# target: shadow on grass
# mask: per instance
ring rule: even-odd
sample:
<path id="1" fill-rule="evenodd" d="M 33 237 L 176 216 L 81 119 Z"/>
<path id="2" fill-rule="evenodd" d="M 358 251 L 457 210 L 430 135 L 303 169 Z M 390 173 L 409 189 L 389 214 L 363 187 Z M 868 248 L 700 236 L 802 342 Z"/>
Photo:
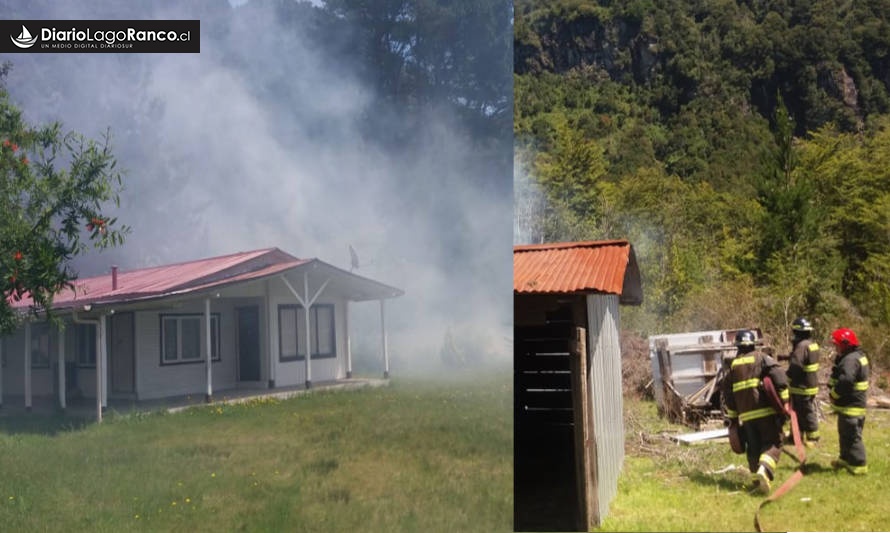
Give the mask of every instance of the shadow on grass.
<path id="1" fill-rule="evenodd" d="M 59 414 L 17 414 L 13 415 L 0 416 L 0 434 L 12 435 L 19 434 L 27 434 L 53 436 L 58 434 L 82 429 L 94 421 L 91 419 Z"/>
<path id="2" fill-rule="evenodd" d="M 688 479 L 693 482 L 705 486 L 716 486 L 722 490 L 729 492 L 745 491 L 745 483 L 750 475 L 747 469 L 742 468 L 727 472 L 718 473 L 710 472 L 704 472 L 697 470 L 691 470 L 684 472 Z"/>

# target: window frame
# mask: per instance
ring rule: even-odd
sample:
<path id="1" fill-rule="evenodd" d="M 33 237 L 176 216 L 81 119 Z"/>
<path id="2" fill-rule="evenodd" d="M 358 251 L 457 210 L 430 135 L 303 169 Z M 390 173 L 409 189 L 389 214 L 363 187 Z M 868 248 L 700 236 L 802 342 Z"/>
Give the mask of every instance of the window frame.
<path id="1" fill-rule="evenodd" d="M 30 341 L 31 352 L 30 356 L 32 369 L 50 369 L 51 353 L 54 346 L 51 325 L 46 321 L 30 323 L 30 333 L 31 337 Z M 35 348 L 35 335 L 46 335 L 46 347 L 45 362 L 38 363 L 38 358 L 34 356 Z"/>
<path id="2" fill-rule="evenodd" d="M 159 356 L 160 366 L 170 366 L 206 363 L 206 355 L 204 351 L 204 313 L 159 313 Z M 200 325 L 198 337 L 198 345 L 199 357 L 190 359 L 182 359 L 182 322 L 187 319 L 195 319 L 199 319 Z M 221 329 L 221 312 L 210 313 L 211 331 L 211 363 L 222 362 L 220 341 Z M 166 359 L 166 338 L 165 324 L 167 320 L 175 320 L 177 325 L 176 329 L 177 349 L 177 359 Z"/>
<path id="3" fill-rule="evenodd" d="M 278 326 L 279 362 L 303 361 L 306 357 L 305 352 L 301 353 L 301 350 L 305 350 L 305 341 L 301 339 L 300 334 L 301 329 L 305 329 L 305 318 L 301 316 L 301 311 L 305 312 L 302 304 L 278 304 Z M 336 338 L 336 324 L 335 305 L 327 303 L 310 305 L 310 341 L 311 359 L 328 359 L 337 357 Z M 294 310 L 294 326 L 293 330 L 296 337 L 296 355 L 284 354 L 283 312 L 287 310 Z M 318 314 L 321 309 L 330 312 L 330 337 L 329 342 L 330 350 L 323 353 L 318 351 L 319 337 Z"/>
<path id="4" fill-rule="evenodd" d="M 78 368 L 96 368 L 96 324 L 72 323 L 73 329 L 74 360 Z M 90 333 L 87 336 L 89 340 L 89 344 L 92 348 L 92 362 L 84 362 L 81 357 L 82 353 L 81 351 L 83 339 L 82 337 L 84 329 L 89 329 Z"/>

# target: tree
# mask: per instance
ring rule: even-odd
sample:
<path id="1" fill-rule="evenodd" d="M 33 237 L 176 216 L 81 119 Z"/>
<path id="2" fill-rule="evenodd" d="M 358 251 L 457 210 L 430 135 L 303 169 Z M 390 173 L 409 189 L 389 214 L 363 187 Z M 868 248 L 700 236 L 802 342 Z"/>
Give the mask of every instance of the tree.
<path id="1" fill-rule="evenodd" d="M 30 313 L 50 312 L 53 296 L 62 289 L 70 288 L 76 276 L 71 267 L 72 259 L 90 249 L 120 245 L 129 229 L 125 226 L 115 229 L 117 219 L 103 215 L 103 207 L 109 202 L 118 203 L 118 193 L 122 186 L 121 173 L 117 170 L 107 134 L 100 143 L 73 132 L 64 132 L 59 122 L 36 128 L 23 122 L 21 111 L 10 100 L 2 81 L 9 68 L 7 63 L 0 70 L 0 275 L 0 290 L 4 298 L 0 302 L 0 334 L 13 332 L 20 318 L 11 307 L 13 303 L 31 298 Z"/>

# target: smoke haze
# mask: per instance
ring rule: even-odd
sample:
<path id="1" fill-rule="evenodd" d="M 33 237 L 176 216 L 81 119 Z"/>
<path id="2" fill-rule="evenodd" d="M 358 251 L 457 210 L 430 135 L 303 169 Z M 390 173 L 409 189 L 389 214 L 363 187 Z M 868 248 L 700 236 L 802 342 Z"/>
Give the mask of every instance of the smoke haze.
<path id="1" fill-rule="evenodd" d="M 395 129 L 402 120 L 422 120 L 427 125 L 411 150 L 392 150 L 367 141 L 359 125 L 363 117 L 375 113 L 373 89 L 363 85 L 348 65 L 331 62 L 295 24 L 282 24 L 271 3 L 233 7 L 233 14 L 221 20 L 218 7 L 128 7 L 134 12 L 108 14 L 84 1 L 79 7 L 60 2 L 17 17 L 47 19 L 201 19 L 201 54 L 21 54 L 7 58 L 14 66 L 6 81 L 10 96 L 32 125 L 61 120 L 64 128 L 97 139 L 110 127 L 113 151 L 125 173 L 120 208 L 108 212 L 133 229 L 122 247 L 82 257 L 75 266 L 82 276 L 104 274 L 112 263 L 125 270 L 275 246 L 299 257 L 314 257 L 349 270 L 349 245 L 355 248 L 361 265 L 357 273 L 404 289 L 407 295 L 387 303 L 387 326 L 394 374 L 438 369 L 443 339 L 450 330 L 473 347 L 486 362 L 508 365 L 512 318 L 512 260 L 509 246 L 513 215 L 509 176 L 490 175 L 497 165 L 479 159 L 477 148 L 455 119 L 430 112 L 424 116 L 390 117 Z M 356 359 L 379 357 L 376 302 L 352 306 L 359 335 L 355 340 Z"/>

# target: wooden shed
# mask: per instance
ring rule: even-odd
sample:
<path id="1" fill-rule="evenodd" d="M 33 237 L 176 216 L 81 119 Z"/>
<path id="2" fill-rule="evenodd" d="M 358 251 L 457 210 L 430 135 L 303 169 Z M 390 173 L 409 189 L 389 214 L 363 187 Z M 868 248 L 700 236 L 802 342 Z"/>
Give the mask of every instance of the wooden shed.
<path id="1" fill-rule="evenodd" d="M 611 240 L 514 246 L 514 529 L 518 531 L 585 531 L 600 525 L 617 490 L 617 480 L 624 458 L 624 438 L 619 337 L 619 304 L 638 305 L 642 302 L 640 274 L 632 246 L 626 240 Z"/>

